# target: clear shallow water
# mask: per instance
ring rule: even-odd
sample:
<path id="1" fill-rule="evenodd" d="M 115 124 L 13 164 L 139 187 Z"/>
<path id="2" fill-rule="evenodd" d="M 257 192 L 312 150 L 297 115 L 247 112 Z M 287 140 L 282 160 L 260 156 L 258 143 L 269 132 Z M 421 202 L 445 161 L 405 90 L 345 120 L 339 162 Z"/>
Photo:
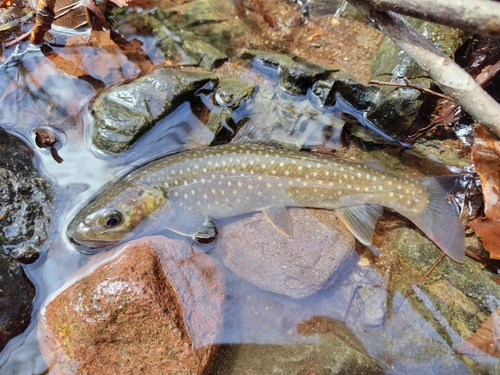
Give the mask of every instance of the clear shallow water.
<path id="1" fill-rule="evenodd" d="M 78 277 L 78 271 L 92 258 L 76 251 L 65 235 L 66 227 L 81 205 L 93 196 L 108 182 L 148 160 L 198 146 L 210 136 L 207 129 L 192 111 L 189 103 L 183 104 L 129 150 L 118 157 L 112 157 L 96 150 L 90 143 L 91 120 L 86 108 L 97 92 L 87 82 L 71 77 L 55 68 L 48 59 L 35 48 L 30 48 L 11 55 L 3 67 L 0 82 L 2 93 L 0 123 L 3 128 L 24 140 L 35 153 L 35 162 L 40 173 L 51 182 L 55 192 L 54 209 L 50 240 L 46 245 L 45 253 L 37 263 L 25 266 L 26 272 L 37 288 L 32 321 L 26 332 L 10 341 L 0 355 L 0 367 L 2 374 L 41 374 L 47 369 L 38 349 L 37 320 L 44 307 L 63 286 Z M 264 291 L 243 280 L 227 269 L 227 302 L 225 316 L 225 330 L 221 343 L 278 345 L 318 342 L 317 336 L 300 336 L 297 331 L 298 324 L 314 317 L 323 316 L 344 322 L 362 344 L 366 350 L 387 373 L 470 373 L 469 369 L 452 351 L 465 340 L 445 321 L 438 309 L 420 288 L 414 290 L 422 303 L 418 310 L 398 293 L 388 294 L 391 287 L 379 271 L 365 262 L 365 258 L 354 253 L 343 274 L 324 290 L 310 297 L 296 299 Z M 300 113 L 299 125 L 308 120 L 310 132 L 297 132 L 297 143 L 302 144 L 308 139 L 313 145 L 325 142 L 320 129 L 336 120 L 334 110 L 319 109 L 304 96 L 295 101 L 295 112 Z M 234 139 L 240 141 L 270 139 L 276 141 L 290 140 L 295 136 L 286 129 L 271 131 L 265 127 L 269 114 L 257 105 L 241 115 L 250 118 Z M 63 162 L 58 164 L 47 149 L 36 147 L 34 130 L 41 126 L 54 128 L 60 142 L 56 147 Z M 133 78 L 139 72 L 131 66 L 121 79 Z M 426 309 L 438 324 L 429 322 L 420 312 Z M 288 105 L 293 101 L 285 95 L 277 99 Z M 272 82 L 261 78 L 262 90 L 265 84 L 273 86 Z M 106 87 L 118 83 L 117 78 L 105 83 Z M 200 94 L 200 101 L 208 103 L 210 98 Z M 248 77 L 255 77 L 256 72 L 248 72 Z M 481 361 L 496 361 L 485 356 Z M 363 113 L 350 113 L 361 118 Z M 349 111 L 345 103 L 341 110 Z"/>

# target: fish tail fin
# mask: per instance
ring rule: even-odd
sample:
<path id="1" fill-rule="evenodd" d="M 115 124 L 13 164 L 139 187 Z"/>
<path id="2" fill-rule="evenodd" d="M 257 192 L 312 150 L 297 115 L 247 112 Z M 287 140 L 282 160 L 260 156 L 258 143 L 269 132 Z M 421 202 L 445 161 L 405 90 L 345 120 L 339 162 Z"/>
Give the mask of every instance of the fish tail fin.
<path id="1" fill-rule="evenodd" d="M 447 195 L 454 187 L 458 178 L 457 176 L 441 176 L 437 177 L 418 179 L 427 189 L 429 202 L 425 210 L 417 215 L 408 215 L 408 218 L 415 224 L 431 239 L 440 247 L 442 251 L 452 259 L 460 263 L 465 261 L 465 229 L 452 203 L 447 200 Z"/>

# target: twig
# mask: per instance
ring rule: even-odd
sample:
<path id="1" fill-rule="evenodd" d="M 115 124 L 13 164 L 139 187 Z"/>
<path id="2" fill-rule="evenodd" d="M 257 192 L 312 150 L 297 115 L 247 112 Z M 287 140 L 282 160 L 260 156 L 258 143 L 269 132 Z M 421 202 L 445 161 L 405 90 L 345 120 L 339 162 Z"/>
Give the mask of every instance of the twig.
<path id="1" fill-rule="evenodd" d="M 424 87 L 411 83 L 407 78 L 408 77 L 404 77 L 403 79 L 405 83 L 390 82 L 374 80 L 371 80 L 367 83 L 372 84 L 387 86 L 404 87 L 408 87 L 416 89 L 420 91 L 428 93 L 448 100 L 453 101 L 453 99 L 445 94 L 439 93 L 433 90 L 428 89 Z"/>
<path id="2" fill-rule="evenodd" d="M 500 267 L 495 264 L 487 259 L 485 259 L 479 256 L 468 250 L 466 250 L 466 255 L 475 260 L 481 263 L 485 266 L 489 268 L 493 271 L 498 274 L 500 274 Z"/>
<path id="3" fill-rule="evenodd" d="M 413 287 L 418 286 L 423 282 L 438 265 L 442 260 L 445 256 L 445 253 L 442 253 L 441 255 L 431 268 L 417 281 L 417 283 L 412 285 L 412 288 L 409 289 L 404 296 L 404 298 L 398 305 L 394 311 L 398 311 L 401 306 L 404 302 L 411 294 L 414 290 Z"/>
<path id="4" fill-rule="evenodd" d="M 500 105 L 477 84 L 472 77 L 468 74 L 453 61 L 441 52 L 401 16 L 392 12 L 381 12 L 372 8 L 363 0 L 347 0 L 365 15 L 371 23 L 377 26 L 428 73 L 431 78 L 435 81 L 442 91 L 447 94 L 490 132 L 500 138 Z"/>
<path id="5" fill-rule="evenodd" d="M 500 3 L 494 1 L 484 0 L 417 0 L 363 0 L 367 5 L 380 11 L 391 11 L 464 30 L 493 37 L 500 37 Z"/>

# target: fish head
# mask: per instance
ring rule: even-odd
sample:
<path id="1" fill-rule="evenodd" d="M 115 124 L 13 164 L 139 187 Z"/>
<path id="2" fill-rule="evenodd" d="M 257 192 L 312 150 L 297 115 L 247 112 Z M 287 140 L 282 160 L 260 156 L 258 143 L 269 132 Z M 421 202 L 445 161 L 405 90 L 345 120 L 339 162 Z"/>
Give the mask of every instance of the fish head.
<path id="1" fill-rule="evenodd" d="M 138 226 L 144 223 L 162 208 L 168 205 L 168 194 L 166 190 L 160 187 L 129 186 L 113 196 L 109 189 L 92 201 L 77 214 L 68 226 L 67 234 L 70 240 L 78 245 L 94 248 L 100 248 L 114 245 L 133 233 Z"/>

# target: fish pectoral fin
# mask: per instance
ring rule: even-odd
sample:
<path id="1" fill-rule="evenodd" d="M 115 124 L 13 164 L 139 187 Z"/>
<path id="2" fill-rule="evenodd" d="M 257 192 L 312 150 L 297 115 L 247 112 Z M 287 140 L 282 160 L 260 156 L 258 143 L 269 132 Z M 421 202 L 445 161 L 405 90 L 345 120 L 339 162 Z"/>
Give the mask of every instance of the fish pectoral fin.
<path id="1" fill-rule="evenodd" d="M 344 207 L 335 210 L 339 218 L 359 241 L 363 244 L 369 246 L 372 242 L 372 240 L 375 226 L 383 211 L 382 206 L 376 205 L 364 205 L 362 206 Z"/>
<path id="2" fill-rule="evenodd" d="M 263 207 L 262 211 L 266 216 L 273 226 L 280 232 L 289 237 L 293 236 L 292 235 L 292 225 L 290 217 L 287 210 L 285 206 L 273 205 Z"/>
<path id="3" fill-rule="evenodd" d="M 192 237 L 203 227 L 207 219 L 200 208 L 196 205 L 189 208 L 181 205 L 180 202 L 175 202 L 172 207 L 166 219 L 166 223 L 165 227 L 169 230 L 184 236 Z"/>

